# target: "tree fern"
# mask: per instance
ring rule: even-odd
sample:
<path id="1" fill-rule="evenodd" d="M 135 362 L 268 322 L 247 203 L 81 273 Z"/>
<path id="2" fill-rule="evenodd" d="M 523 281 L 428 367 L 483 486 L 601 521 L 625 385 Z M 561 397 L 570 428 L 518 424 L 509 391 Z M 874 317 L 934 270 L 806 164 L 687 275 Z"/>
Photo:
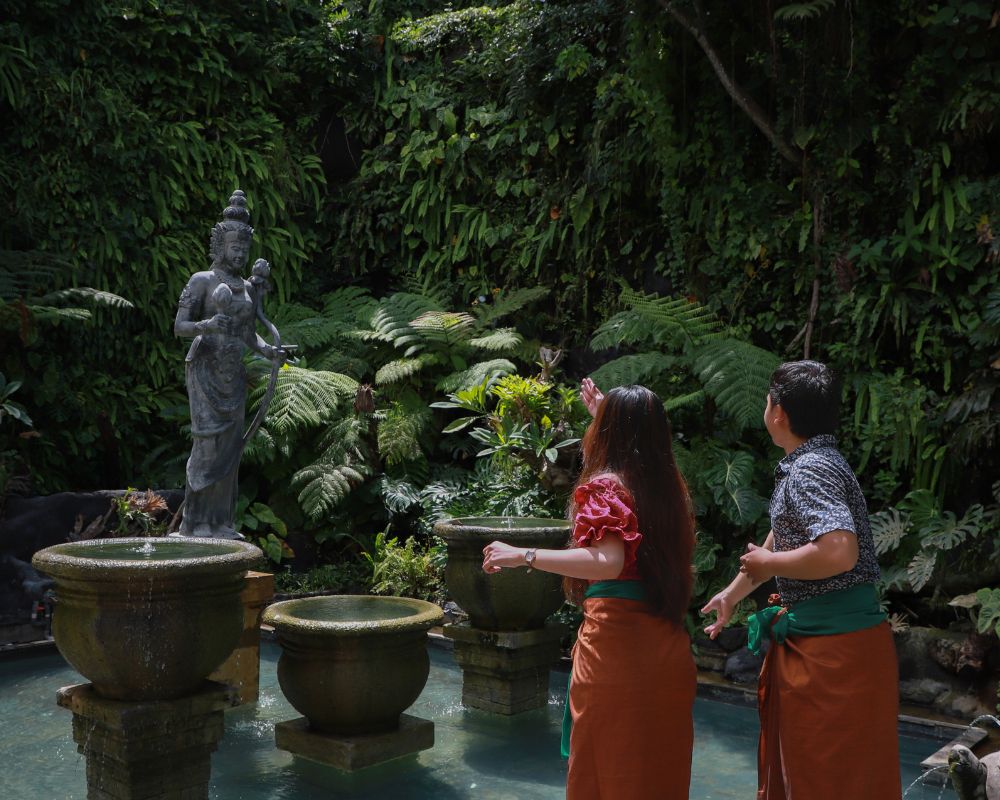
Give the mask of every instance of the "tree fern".
<path id="1" fill-rule="evenodd" d="M 492 352 L 503 352 L 517 349 L 523 342 L 521 335 L 513 328 L 501 328 L 471 339 L 467 342 L 471 347 Z"/>
<path id="2" fill-rule="evenodd" d="M 548 288 L 541 286 L 536 287 L 516 289 L 504 292 L 491 304 L 482 304 L 476 307 L 476 315 L 484 326 L 508 316 L 549 294 Z"/>
<path id="3" fill-rule="evenodd" d="M 720 409 L 733 419 L 740 429 L 762 425 L 762 415 L 771 375 L 780 362 L 779 358 L 771 353 L 748 343 L 728 338 L 719 338 L 699 347 L 694 362 L 695 372 L 704 385 L 706 392 L 714 398 Z"/>
<path id="4" fill-rule="evenodd" d="M 327 516 L 358 486 L 370 477 L 372 471 L 363 438 L 367 429 L 367 421 L 359 417 L 352 416 L 342 418 L 327 428 L 319 442 L 320 454 L 315 462 L 299 470 L 292 476 L 291 483 L 293 487 L 301 487 L 298 497 L 302 509 L 311 520 L 317 521 Z"/>
<path id="5" fill-rule="evenodd" d="M 357 463 L 343 463 L 326 465 L 314 464 L 300 470 L 293 475 L 291 482 L 294 487 L 303 486 L 297 498 L 303 510 L 312 522 L 318 522 L 326 516 L 350 494 L 354 489 L 365 481 L 372 473 L 368 465 Z"/>
<path id="6" fill-rule="evenodd" d="M 664 408 L 670 413 L 677 409 L 690 406 L 703 405 L 705 401 L 705 393 L 702 389 L 693 392 L 689 392 L 684 394 L 671 397 L 664 401 Z"/>
<path id="7" fill-rule="evenodd" d="M 432 416 L 431 410 L 414 395 L 402 401 L 397 401 L 392 404 L 378 426 L 378 446 L 379 452 L 389 466 L 422 456 L 420 438 L 427 429 Z"/>
<path id="8" fill-rule="evenodd" d="M 357 335 L 363 339 L 383 341 L 391 344 L 398 349 L 406 349 L 409 356 L 414 346 L 419 350 L 422 335 L 409 324 L 426 312 L 443 310 L 436 301 L 423 295 L 399 292 L 382 299 L 370 319 L 368 328 L 357 331 Z"/>
<path id="9" fill-rule="evenodd" d="M 659 341 L 680 343 L 694 341 L 719 330 L 720 324 L 714 313 L 701 304 L 682 298 L 661 297 L 639 293 L 625 286 L 622 291 L 620 297 L 622 304 L 632 309 L 644 320 L 654 328 Z"/>
<path id="10" fill-rule="evenodd" d="M 435 345 L 439 347 L 448 348 L 468 339 L 476 321 L 471 315 L 464 312 L 440 311 L 428 311 L 413 319 L 410 323 L 411 328 L 419 332 L 426 345 Z"/>
<path id="11" fill-rule="evenodd" d="M 493 359 L 477 363 L 466 369 L 450 374 L 439 381 L 436 388 L 444 392 L 456 392 L 477 386 L 487 381 L 491 382 L 503 376 L 516 373 L 517 369 L 514 363 L 506 359 Z"/>
<path id="12" fill-rule="evenodd" d="M 880 556 L 897 549 L 909 530 L 909 517 L 894 507 L 877 513 L 870 516 L 870 522 L 876 554 Z"/>
<path id="13" fill-rule="evenodd" d="M 775 10 L 774 17 L 775 21 L 786 20 L 804 20 L 818 17 L 835 6 L 835 0 L 810 0 L 806 2 L 791 3 Z"/>
<path id="14" fill-rule="evenodd" d="M 272 433 L 282 436 L 296 429 L 320 426 L 334 414 L 343 399 L 354 396 L 359 385 L 354 379 L 339 373 L 309 370 L 286 365 L 279 371 L 275 391 L 268 412 L 268 426 Z M 266 381 L 258 381 L 250 395 L 253 412 L 266 391 Z"/>
<path id="15" fill-rule="evenodd" d="M 376 371 L 375 378 L 376 384 L 380 386 L 399 382 L 414 375 L 426 366 L 433 358 L 426 355 L 422 355 L 416 358 L 405 358 L 397 359 L 385 364 Z"/>
<path id="16" fill-rule="evenodd" d="M 119 308 L 134 308 L 133 304 L 126 299 L 116 294 L 87 287 L 74 287 L 50 292 L 36 299 L 39 304 L 45 304 L 68 300 L 87 300 L 92 302 L 96 305 Z"/>
<path id="17" fill-rule="evenodd" d="M 591 376 L 595 383 L 605 391 L 616 387 L 640 383 L 655 382 L 656 378 L 674 368 L 677 362 L 676 357 L 656 352 L 651 352 L 619 357 L 601 366 L 592 372 Z"/>

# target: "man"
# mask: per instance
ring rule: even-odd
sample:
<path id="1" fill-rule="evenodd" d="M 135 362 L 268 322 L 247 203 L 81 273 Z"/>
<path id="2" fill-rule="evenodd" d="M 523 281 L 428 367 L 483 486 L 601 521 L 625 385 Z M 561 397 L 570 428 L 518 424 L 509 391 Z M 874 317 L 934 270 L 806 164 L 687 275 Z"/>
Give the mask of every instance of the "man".
<path id="1" fill-rule="evenodd" d="M 763 420 L 772 439 L 786 454 L 775 469 L 775 487 L 770 506 L 772 529 L 762 547 L 750 544 L 734 581 L 706 604 L 701 613 L 716 612 L 716 621 L 704 629 L 713 640 L 729 620 L 737 603 L 762 582 L 776 577 L 781 603 L 758 613 L 749 621 L 750 648 L 758 652 L 764 638 L 772 639 L 759 680 L 760 739 L 758 757 L 758 800 L 897 800 L 901 795 L 897 734 L 898 676 L 894 644 L 874 586 L 879 574 L 865 501 L 853 471 L 836 448 L 835 431 L 839 416 L 840 389 L 830 369 L 816 361 L 783 363 L 772 376 Z"/>

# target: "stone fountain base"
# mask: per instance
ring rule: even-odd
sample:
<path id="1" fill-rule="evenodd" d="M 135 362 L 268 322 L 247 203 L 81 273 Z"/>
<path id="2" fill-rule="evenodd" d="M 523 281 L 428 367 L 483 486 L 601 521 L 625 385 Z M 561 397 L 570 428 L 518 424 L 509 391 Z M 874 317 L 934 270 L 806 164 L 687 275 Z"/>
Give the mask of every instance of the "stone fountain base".
<path id="1" fill-rule="evenodd" d="M 443 634 L 454 642 L 454 656 L 463 673 L 462 702 L 467 707 L 504 715 L 511 715 L 547 706 L 549 690 L 549 672 L 560 656 L 560 643 L 565 633 L 565 625 L 551 623 L 540 629 L 525 631 L 490 631 L 474 628 L 467 622 L 444 625 Z"/>
<path id="2" fill-rule="evenodd" d="M 429 749 L 434 746 L 434 724 L 429 720 L 406 714 L 401 714 L 398 730 L 381 733 L 357 735 L 337 735 L 311 730 L 305 717 L 275 724 L 276 748 L 346 771 L 354 771 Z"/>
<path id="3" fill-rule="evenodd" d="M 73 712 L 73 734 L 79 750 L 86 758 L 87 800 L 207 800 L 211 757 L 223 735 L 225 709 L 231 705 L 231 691 L 226 687 L 206 680 L 203 688 L 194 694 L 174 700 L 158 701 L 121 701 L 105 699 L 97 694 L 91 684 L 79 684 L 59 689 L 57 703 Z"/>

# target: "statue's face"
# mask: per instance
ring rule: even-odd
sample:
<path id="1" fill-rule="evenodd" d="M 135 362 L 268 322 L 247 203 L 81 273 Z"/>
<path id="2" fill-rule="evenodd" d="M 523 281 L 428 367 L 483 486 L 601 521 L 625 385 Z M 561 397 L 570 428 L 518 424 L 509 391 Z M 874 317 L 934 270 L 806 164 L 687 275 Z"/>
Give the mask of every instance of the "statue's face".
<path id="1" fill-rule="evenodd" d="M 231 231 L 226 233 L 225 243 L 224 258 L 225 262 L 232 266 L 235 271 L 239 271 L 247 262 L 250 247 L 250 243 L 244 239 L 240 238 L 238 232 Z"/>

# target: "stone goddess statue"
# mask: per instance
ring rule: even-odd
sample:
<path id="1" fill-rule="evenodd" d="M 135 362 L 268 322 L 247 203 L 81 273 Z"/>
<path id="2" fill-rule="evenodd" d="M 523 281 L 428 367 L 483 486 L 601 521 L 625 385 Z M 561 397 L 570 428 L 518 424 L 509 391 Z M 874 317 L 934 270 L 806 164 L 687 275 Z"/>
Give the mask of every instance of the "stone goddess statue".
<path id="1" fill-rule="evenodd" d="M 211 270 L 194 273 L 181 293 L 174 325 L 175 335 L 193 339 L 186 357 L 186 383 L 190 405 L 193 446 L 186 468 L 186 491 L 179 533 L 184 536 L 202 536 L 220 538 L 243 538 L 234 528 L 238 470 L 245 444 L 259 424 L 271 395 L 278 369 L 288 357 L 289 346 L 281 347 L 277 331 L 263 314 L 263 297 L 267 290 L 269 267 L 263 259 L 255 263 L 253 281 L 244 280 L 241 272 L 247 262 L 253 232 L 244 193 L 236 189 L 223 213 L 223 220 L 213 227 L 210 242 Z M 248 347 L 272 361 L 272 380 L 256 420 L 245 436 L 243 430 L 248 382 L 242 357 Z M 275 340 L 272 346 L 255 332 L 258 318 L 269 328 Z"/>

